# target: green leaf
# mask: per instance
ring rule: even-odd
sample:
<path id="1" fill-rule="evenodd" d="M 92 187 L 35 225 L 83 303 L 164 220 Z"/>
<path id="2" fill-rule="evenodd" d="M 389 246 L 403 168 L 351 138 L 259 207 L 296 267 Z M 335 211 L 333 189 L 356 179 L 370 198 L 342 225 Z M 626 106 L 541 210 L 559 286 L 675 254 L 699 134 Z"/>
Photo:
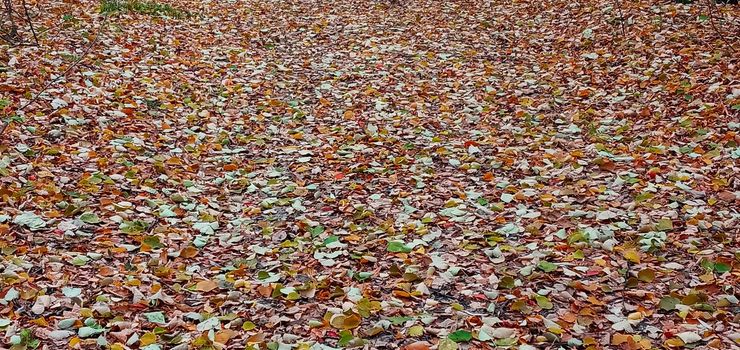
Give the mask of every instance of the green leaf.
<path id="1" fill-rule="evenodd" d="M 662 219 L 660 219 L 656 225 L 656 229 L 660 231 L 669 231 L 673 229 L 673 224 L 671 220 L 666 218 Z"/>
<path id="2" fill-rule="evenodd" d="M 123 233 L 132 234 L 139 234 L 143 232 L 147 229 L 148 225 L 146 222 L 140 221 L 124 221 L 120 223 L 119 228 Z"/>
<path id="3" fill-rule="evenodd" d="M 552 303 L 547 297 L 539 295 L 536 295 L 535 298 L 538 305 L 539 306 L 543 309 L 549 310 L 553 308 L 554 305 Z"/>
<path id="4" fill-rule="evenodd" d="M 575 251 L 572 255 L 573 258 L 578 259 L 584 259 L 585 257 L 585 256 L 582 250 L 578 249 L 580 250 Z"/>
<path id="5" fill-rule="evenodd" d="M 554 271 L 559 267 L 555 264 L 550 262 L 544 261 L 540 261 L 537 266 L 540 269 L 545 272 L 550 272 Z"/>
<path id="6" fill-rule="evenodd" d="M 143 240 L 142 242 L 150 247 L 155 249 L 164 247 L 164 246 L 160 241 L 159 237 L 157 236 L 146 236 Z"/>
<path id="7" fill-rule="evenodd" d="M 250 331 L 256 328 L 256 326 L 253 322 L 249 321 L 245 321 L 242 325 L 242 329 L 246 331 Z"/>
<path id="8" fill-rule="evenodd" d="M 499 282 L 499 287 L 507 289 L 511 289 L 515 287 L 515 281 L 513 277 L 509 276 L 503 276 Z"/>
<path id="9" fill-rule="evenodd" d="M 162 312 L 156 311 L 158 312 L 154 312 L 144 313 L 144 315 L 147 319 L 149 322 L 161 324 L 166 324 L 165 316 Z"/>
<path id="10" fill-rule="evenodd" d="M 389 241 L 387 247 L 387 251 L 392 252 L 401 252 L 406 253 L 411 252 L 412 249 L 404 244 L 403 242 L 397 241 Z"/>
<path id="11" fill-rule="evenodd" d="M 714 271 L 720 273 L 724 273 L 728 272 L 732 270 L 732 266 L 728 264 L 721 262 L 715 262 L 714 265 Z"/>
<path id="12" fill-rule="evenodd" d="M 89 224 L 96 224 L 101 222 L 100 218 L 94 213 L 90 212 L 87 212 L 80 215 L 79 219 L 83 222 Z"/>
<path id="13" fill-rule="evenodd" d="M 338 341 L 337 345 L 341 347 L 345 347 L 349 345 L 349 344 L 354 338 L 351 332 L 347 330 L 342 330 L 340 333 L 340 337 Z"/>
<path id="14" fill-rule="evenodd" d="M 325 228 L 321 225 L 317 225 L 319 226 L 314 226 L 309 229 L 309 231 L 312 237 L 316 237 L 325 231 Z"/>
<path id="15" fill-rule="evenodd" d="M 639 202 L 638 203 L 646 201 L 654 197 L 654 194 L 649 192 L 642 192 L 635 197 L 635 202 Z"/>
<path id="16" fill-rule="evenodd" d="M 665 311 L 671 311 L 676 309 L 676 305 L 680 303 L 679 299 L 668 296 L 663 298 L 662 298 L 659 303 L 660 310 L 661 309 Z"/>
<path id="17" fill-rule="evenodd" d="M 356 280 L 361 281 L 363 281 L 371 277 L 372 276 L 372 272 L 362 271 L 360 272 L 354 273 L 353 276 Z"/>
<path id="18" fill-rule="evenodd" d="M 406 322 L 414 319 L 414 317 L 404 316 L 394 316 L 392 317 L 388 317 L 388 320 L 394 325 L 399 325 Z"/>
<path id="19" fill-rule="evenodd" d="M 472 333 L 468 331 L 464 330 L 457 330 L 457 331 L 450 333 L 448 337 L 451 340 L 455 342 L 467 342 L 471 340 L 472 338 Z"/>

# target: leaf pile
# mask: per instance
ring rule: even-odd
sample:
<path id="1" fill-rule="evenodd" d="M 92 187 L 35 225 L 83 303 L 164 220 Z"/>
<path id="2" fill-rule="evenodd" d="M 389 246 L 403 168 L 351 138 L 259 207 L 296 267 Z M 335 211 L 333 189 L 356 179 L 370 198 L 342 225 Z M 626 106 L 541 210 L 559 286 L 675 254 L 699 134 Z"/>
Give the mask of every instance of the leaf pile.
<path id="1" fill-rule="evenodd" d="M 145 5 L 158 15 L 136 10 L 100 12 L 100 3 L 86 0 L 77 5 L 40 0 L 41 46 L 0 49 L 0 116 L 11 123 L 0 138 L 0 327 L 5 345 L 20 348 L 200 349 L 469 348 L 679 348 L 740 346 L 740 211 L 740 60 L 730 44 L 740 40 L 740 8 L 731 6 L 648 1 L 400 1 L 170 1 Z M 74 61 L 83 63 L 23 110 L 17 110 Z M 97 35 L 97 45 L 86 58 L 79 56 Z"/>

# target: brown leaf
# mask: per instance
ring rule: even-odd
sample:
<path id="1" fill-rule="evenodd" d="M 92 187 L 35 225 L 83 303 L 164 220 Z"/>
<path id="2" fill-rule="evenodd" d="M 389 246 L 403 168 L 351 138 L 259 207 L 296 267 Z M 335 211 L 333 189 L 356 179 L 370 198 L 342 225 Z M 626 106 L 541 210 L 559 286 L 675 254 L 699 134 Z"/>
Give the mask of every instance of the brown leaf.
<path id="1" fill-rule="evenodd" d="M 644 269 L 638 272 L 638 278 L 640 281 L 647 282 L 652 282 L 655 278 L 655 271 L 652 269 Z"/>
<path id="2" fill-rule="evenodd" d="M 197 283 L 195 287 L 196 290 L 204 292 L 209 292 L 217 288 L 218 286 L 219 285 L 215 282 L 210 280 L 202 280 Z"/>
<path id="3" fill-rule="evenodd" d="M 425 341 L 418 341 L 408 345 L 403 349 L 407 350 L 429 350 L 431 344 Z"/>

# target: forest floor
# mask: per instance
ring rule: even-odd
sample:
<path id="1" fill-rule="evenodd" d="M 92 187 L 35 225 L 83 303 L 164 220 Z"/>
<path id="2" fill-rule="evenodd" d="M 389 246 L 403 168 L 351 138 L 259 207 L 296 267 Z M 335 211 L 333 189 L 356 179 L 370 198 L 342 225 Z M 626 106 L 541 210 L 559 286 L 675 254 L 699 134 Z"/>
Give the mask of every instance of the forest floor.
<path id="1" fill-rule="evenodd" d="M 132 3 L 36 0 L 28 2 L 39 39 L 39 46 L 0 46 L 0 291 L 0 327 L 5 348 L 215 349 L 377 349 L 708 348 L 740 348 L 740 69 L 740 7 L 699 1 L 687 5 L 664 1 L 495 1 L 221 0 Z"/>

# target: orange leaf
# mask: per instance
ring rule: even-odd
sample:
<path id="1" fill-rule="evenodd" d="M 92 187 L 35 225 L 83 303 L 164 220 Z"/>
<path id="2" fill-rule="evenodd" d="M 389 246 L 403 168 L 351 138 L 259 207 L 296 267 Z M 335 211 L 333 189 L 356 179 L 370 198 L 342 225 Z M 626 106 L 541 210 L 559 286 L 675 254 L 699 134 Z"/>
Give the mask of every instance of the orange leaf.
<path id="1" fill-rule="evenodd" d="M 425 341 L 417 341 L 406 346 L 404 350 L 429 350 L 429 343 Z"/>
<path id="2" fill-rule="evenodd" d="M 195 287 L 196 290 L 204 292 L 208 292 L 213 290 L 217 288 L 218 287 L 217 283 L 210 280 L 204 280 L 199 282 L 198 282 Z"/>
<path id="3" fill-rule="evenodd" d="M 220 331 L 215 334 L 215 341 L 221 344 L 225 344 L 232 338 L 236 335 L 236 332 L 232 330 L 229 329 L 225 329 Z"/>
<path id="4" fill-rule="evenodd" d="M 620 333 L 616 333 L 612 336 L 611 343 L 613 345 L 619 345 L 623 343 L 627 342 L 632 339 L 632 336 L 630 335 Z"/>
<path id="5" fill-rule="evenodd" d="M 180 255 L 180 257 L 187 258 L 191 258 L 196 256 L 198 252 L 198 249 L 192 246 L 189 246 L 181 250 Z"/>

